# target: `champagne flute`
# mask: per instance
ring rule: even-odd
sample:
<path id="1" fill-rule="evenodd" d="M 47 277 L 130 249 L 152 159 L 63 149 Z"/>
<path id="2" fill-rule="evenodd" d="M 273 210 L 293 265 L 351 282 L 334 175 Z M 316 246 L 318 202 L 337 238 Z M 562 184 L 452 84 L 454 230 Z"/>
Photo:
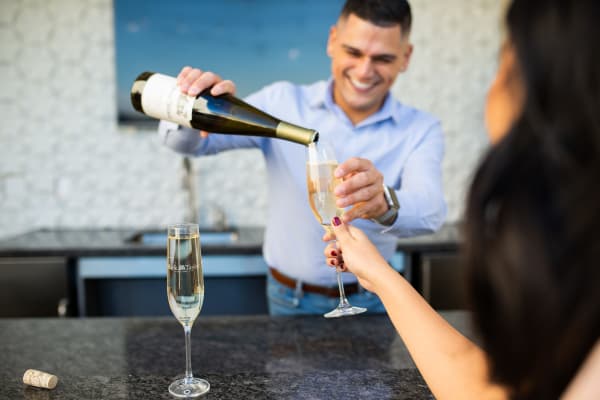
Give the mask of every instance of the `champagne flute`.
<path id="1" fill-rule="evenodd" d="M 167 254 L 167 288 L 168 300 L 171 311 L 184 328 L 186 355 L 186 368 L 185 377 L 174 381 L 169 387 L 169 392 L 174 396 L 182 398 L 196 397 L 209 392 L 210 385 L 206 380 L 193 377 L 191 365 L 191 332 L 192 326 L 200 311 L 203 304 L 204 294 L 204 287 L 199 238 L 199 229 L 197 224 L 185 223 L 187 224 L 168 225 Z"/>
<path id="2" fill-rule="evenodd" d="M 334 192 L 334 188 L 341 181 L 334 176 L 334 172 L 338 165 L 332 147 L 328 144 L 323 142 L 309 144 L 308 148 L 307 167 L 307 181 L 309 200 L 310 206 L 315 217 L 327 232 L 331 232 L 331 219 L 336 216 L 340 216 L 343 211 L 336 207 L 336 200 Z M 355 315 L 367 311 L 366 308 L 352 306 L 348 301 L 345 295 L 340 269 L 336 268 L 337 281 L 339 289 L 340 299 L 338 306 L 333 310 L 325 314 L 324 317 L 331 318 Z"/>

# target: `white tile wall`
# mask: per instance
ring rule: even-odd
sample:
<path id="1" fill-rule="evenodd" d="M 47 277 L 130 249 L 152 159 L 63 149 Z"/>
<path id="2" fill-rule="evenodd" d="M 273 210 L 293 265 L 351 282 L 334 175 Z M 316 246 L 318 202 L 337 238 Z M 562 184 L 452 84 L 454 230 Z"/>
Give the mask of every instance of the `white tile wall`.
<path id="1" fill-rule="evenodd" d="M 185 218 L 187 200 L 180 157 L 161 146 L 152 132 L 133 132 L 120 129 L 116 125 L 114 48 L 112 2 L 108 0 L 0 0 L 0 238 L 40 227 L 138 227 L 162 225 Z M 447 138 L 447 154 L 444 162 L 445 192 L 450 208 L 449 220 L 460 219 L 464 195 L 473 167 L 487 143 L 483 126 L 483 101 L 488 83 L 493 75 L 500 36 L 501 3 L 496 0 L 412 0 L 415 18 L 413 34 L 415 52 L 410 70 L 394 85 L 394 94 L 403 101 L 430 111 L 442 118 Z M 267 192 L 263 158 L 256 150 L 240 150 L 192 161 L 198 176 L 197 183 L 201 222 L 208 222 L 215 205 L 223 207 L 231 224 L 262 225 L 266 215 Z"/>

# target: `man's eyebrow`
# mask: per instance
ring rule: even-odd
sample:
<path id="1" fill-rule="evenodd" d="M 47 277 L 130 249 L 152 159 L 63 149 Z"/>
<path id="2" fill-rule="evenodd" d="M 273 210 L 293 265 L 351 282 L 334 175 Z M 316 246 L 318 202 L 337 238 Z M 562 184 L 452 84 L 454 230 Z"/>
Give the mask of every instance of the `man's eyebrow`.
<path id="1" fill-rule="evenodd" d="M 354 52 L 363 53 L 360 50 L 349 45 L 343 44 L 342 43 L 342 47 L 347 50 Z"/>

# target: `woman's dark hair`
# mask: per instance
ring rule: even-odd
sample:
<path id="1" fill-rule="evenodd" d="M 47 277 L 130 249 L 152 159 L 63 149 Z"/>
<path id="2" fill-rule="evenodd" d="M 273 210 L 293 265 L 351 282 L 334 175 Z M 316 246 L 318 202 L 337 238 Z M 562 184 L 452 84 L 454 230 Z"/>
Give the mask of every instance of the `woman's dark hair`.
<path id="1" fill-rule="evenodd" d="M 347 0 L 344 5 L 340 14 L 341 18 L 347 18 L 351 13 L 366 21 L 368 21 L 375 25 L 383 27 L 388 27 L 396 25 L 400 25 L 403 35 L 410 32 L 412 21 L 412 15 L 409 3 L 405 0 Z"/>
<path id="2" fill-rule="evenodd" d="M 463 254 L 467 269 L 469 292 L 475 325 L 479 330 L 483 347 L 489 358 L 491 381 L 507 386 L 513 399 L 555 399 L 560 397 L 600 335 L 600 0 L 514 0 L 507 14 L 508 35 L 517 55 L 519 77 L 526 91 L 525 107 L 508 134 L 488 152 L 476 173 L 468 196 Z"/>

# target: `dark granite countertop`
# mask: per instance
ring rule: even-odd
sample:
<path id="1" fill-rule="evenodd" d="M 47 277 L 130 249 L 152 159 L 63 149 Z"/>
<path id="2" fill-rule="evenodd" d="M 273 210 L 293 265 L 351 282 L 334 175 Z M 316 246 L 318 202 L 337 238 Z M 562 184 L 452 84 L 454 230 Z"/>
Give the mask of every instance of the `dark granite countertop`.
<path id="1" fill-rule="evenodd" d="M 91 256 L 95 257 L 110 256 L 166 256 L 166 243 L 141 243 L 134 239 L 139 232 L 152 232 L 156 230 L 116 229 L 41 229 L 0 241 L 0 256 L 9 257 L 46 256 L 80 257 Z M 260 227 L 240 227 L 235 230 L 236 240 L 230 243 L 218 243 L 202 244 L 202 254 L 261 254 L 264 229 Z"/>
<path id="2" fill-rule="evenodd" d="M 192 330 L 192 364 L 195 376 L 206 378 L 212 386 L 205 399 L 429 399 L 433 398 L 387 316 L 360 316 L 331 320 L 314 316 L 297 318 L 260 316 L 244 317 L 200 317 Z M 88 319 L 0 319 L 0 399 L 171 399 L 167 388 L 171 381 L 182 376 L 185 369 L 183 328 L 173 318 L 92 318 Z M 60 381 L 54 390 L 37 389 L 22 384 L 23 373 L 31 367 L 58 375 Z M 469 315 L 465 312 L 442 312 L 443 316 L 460 331 L 470 335 Z"/>
<path id="3" fill-rule="evenodd" d="M 71 257 L 134 256 L 140 256 L 165 255 L 165 247 L 164 243 L 148 244 L 142 244 L 131 239 L 136 235 L 137 230 L 131 229 L 41 229 L 0 241 L 0 256 L 6 257 L 51 256 Z M 398 243 L 398 250 L 408 252 L 439 251 L 454 251 L 458 248 L 459 238 L 459 230 L 456 224 L 447 224 L 434 234 L 400 239 Z M 237 239 L 231 243 L 202 243 L 202 254 L 262 254 L 262 248 L 264 227 L 239 227 L 236 233 Z"/>

